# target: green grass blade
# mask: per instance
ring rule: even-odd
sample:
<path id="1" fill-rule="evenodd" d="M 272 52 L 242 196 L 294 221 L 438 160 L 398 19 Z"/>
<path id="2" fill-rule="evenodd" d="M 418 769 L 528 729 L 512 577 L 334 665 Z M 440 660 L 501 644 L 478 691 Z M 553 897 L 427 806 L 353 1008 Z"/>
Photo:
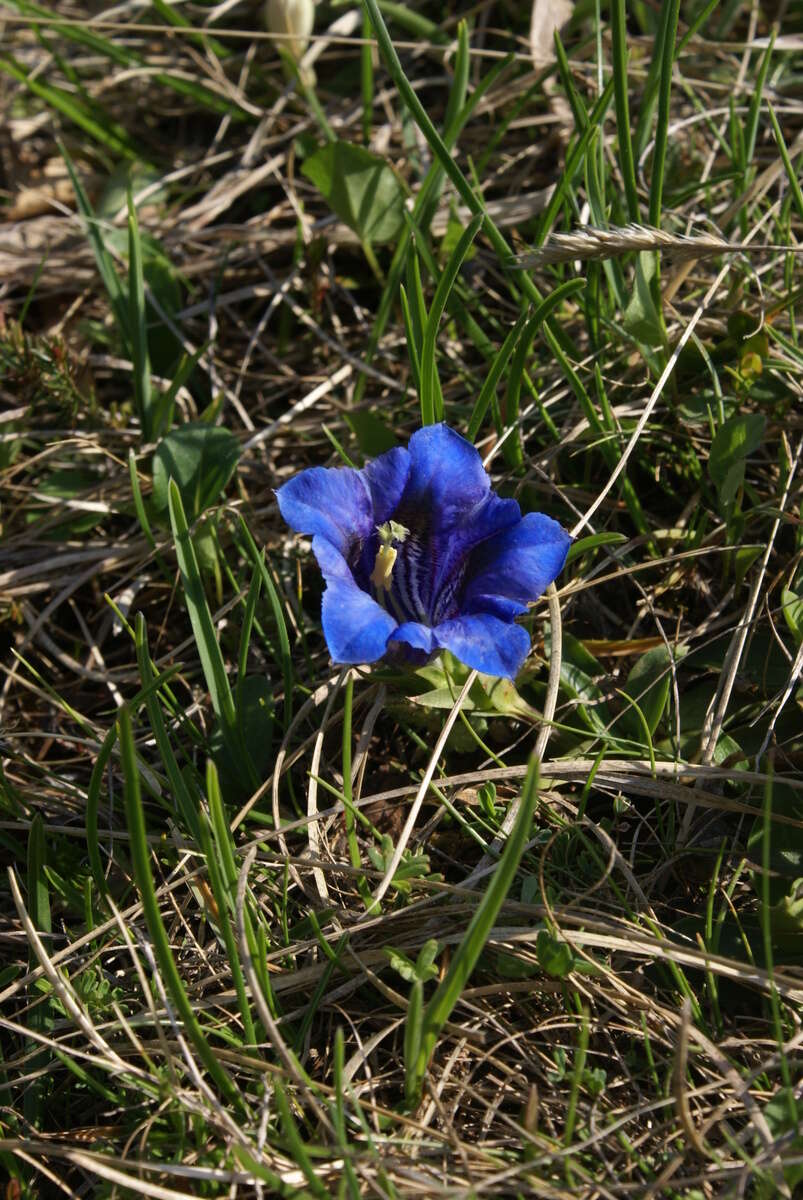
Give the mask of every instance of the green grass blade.
<path id="1" fill-rule="evenodd" d="M 321 1005 L 328 994 L 330 981 L 340 961 L 350 935 L 343 933 L 333 951 L 321 934 L 318 938 L 319 944 L 326 944 L 328 953 L 327 959 L 313 994 L 308 1003 L 295 1040 L 295 1050 L 299 1056 L 303 1054 L 309 1033 Z"/>
<path id="2" fill-rule="evenodd" d="M 652 160 L 652 169 L 649 200 L 649 224 L 660 228 L 664 177 L 670 114 L 670 99 L 677 33 L 679 6 L 680 0 L 667 0 L 664 5 L 665 23 L 658 83 L 658 111 Z"/>
<path id="3" fill-rule="evenodd" d="M 204 590 L 178 487 L 172 478 L 168 486 L 168 507 L 179 569 L 182 579 L 187 606 L 204 675 L 214 711 L 224 731 L 224 736 L 232 737 L 236 721 L 234 702 L 222 655 Z"/>
<path id="4" fill-rule="evenodd" d="M 413 386 L 417 394 L 421 397 L 421 371 L 418 353 L 416 346 L 416 337 L 412 313 L 405 286 L 400 284 L 399 294 L 411 371 Z M 421 423 L 425 425 L 434 423 L 434 412 L 426 412 L 422 405 L 421 412 Z"/>
<path id="5" fill-rule="evenodd" d="M 574 1055 L 570 1086 L 570 1092 L 566 1115 L 563 1140 L 566 1147 L 570 1147 L 573 1139 L 577 1115 L 577 1107 L 585 1066 L 589 1041 L 589 1022 L 587 1009 L 583 1008 L 580 1015 L 581 1021 L 577 1048 Z M 566 1172 L 567 1182 L 571 1187 L 573 1180 L 573 1176 L 570 1166 L 570 1161 L 567 1157 L 566 1164 Z"/>
<path id="6" fill-rule="evenodd" d="M 452 85 L 450 91 L 443 123 L 443 127 L 447 137 L 450 130 L 457 125 L 466 102 L 470 63 L 470 49 L 468 27 L 465 20 L 461 20 L 458 24 L 457 33 L 457 49 L 454 60 Z"/>
<path id="7" fill-rule="evenodd" d="M 109 890 L 103 870 L 99 846 L 98 821 L 101 789 L 106 770 L 112 755 L 117 737 L 117 726 L 112 726 L 106 733 L 94 763 L 87 792 L 85 815 L 85 825 L 88 857 L 93 881 L 98 894 L 104 897 Z M 139 705 L 181 671 L 181 664 L 176 664 L 154 678 L 149 684 L 141 689 L 129 703 L 132 711 L 136 711 Z"/>
<path id="8" fill-rule="evenodd" d="M 102 235 L 99 223 L 71 159 L 64 146 L 60 144 L 60 150 L 65 161 L 75 194 L 77 208 L 84 221 L 86 231 L 97 267 L 111 304 L 121 338 L 125 346 L 129 349 L 131 341 L 129 323 L 129 310 L 128 299 Z"/>
<path id="9" fill-rule="evenodd" d="M 510 246 L 496 225 L 486 213 L 483 200 L 477 194 L 453 157 L 449 148 L 435 128 L 404 72 L 376 0 L 362 0 L 370 15 L 375 34 L 389 73 L 401 96 L 439 163 L 472 213 L 484 215 L 483 227 L 501 263 L 508 266 L 513 255 Z M 541 302 L 542 296 L 528 275 L 524 274 L 519 277 L 521 286 L 531 301 L 537 304 Z"/>
<path id="10" fill-rule="evenodd" d="M 132 362 L 134 395 L 144 440 L 150 443 L 159 433 L 154 427 L 151 399 L 151 380 L 145 300 L 142 248 L 137 217 L 130 189 L 127 195 L 128 221 L 129 281 L 128 296 Z"/>
<path id="11" fill-rule="evenodd" d="M 362 34 L 363 42 L 360 48 L 360 69 L 362 112 L 362 127 L 363 141 L 366 146 L 370 145 L 373 116 L 374 93 L 373 49 L 370 40 L 370 26 L 367 16 L 363 13 L 362 24 Z"/>
<path id="12" fill-rule="evenodd" d="M 425 41 L 430 41 L 436 44 L 444 44 L 450 40 L 447 34 L 434 22 L 408 4 L 399 3 L 394 0 L 379 0 L 379 6 L 384 14 L 402 28 L 415 37 Z"/>
<path id="13" fill-rule="evenodd" d="M 461 235 L 439 280 L 423 332 L 421 356 L 421 402 L 422 414 L 432 412 L 436 421 L 444 420 L 442 394 L 436 384 L 435 347 L 440 320 L 461 266 L 483 222 L 483 215 L 477 215 L 469 223 Z"/>
<path id="14" fill-rule="evenodd" d="M 721 0 L 708 0 L 708 2 L 691 22 L 688 27 L 685 33 L 678 43 L 677 54 L 681 53 L 696 35 L 708 18 L 721 4 Z"/>
<path id="15" fill-rule="evenodd" d="M 350 1160 L 353 1154 L 348 1138 L 345 1111 L 345 1094 L 347 1086 L 344 1073 L 345 1062 L 343 1030 L 339 1025 L 335 1030 L 333 1054 L 333 1081 L 334 1103 L 332 1107 L 334 1128 L 337 1140 L 344 1162 L 344 1171 L 350 1200 L 360 1200 L 361 1193 L 358 1179 Z"/>
<path id="16" fill-rule="evenodd" d="M 143 689 L 145 707 L 161 760 L 170 784 L 171 796 L 178 807 L 187 831 L 197 840 L 199 829 L 197 803 L 192 796 L 174 754 L 156 689 L 152 685 L 156 682 L 148 646 L 146 625 L 144 616 L 141 612 L 136 614 L 135 635 L 135 648 Z"/>
<path id="17" fill-rule="evenodd" d="M 411 986 L 404 1029 L 405 1099 L 408 1106 L 413 1109 L 417 1101 L 421 1084 L 418 1074 L 423 1035 L 423 985 L 421 979 L 415 979 Z"/>
<path id="18" fill-rule="evenodd" d="M 133 447 L 129 450 L 128 464 L 129 468 L 129 475 L 136 514 L 145 537 L 151 549 L 155 549 L 155 541 L 148 516 L 145 507 L 140 487 L 136 463 L 136 454 Z"/>
<path id="19" fill-rule="evenodd" d="M 745 123 L 745 154 L 748 167 L 752 162 L 754 155 L 765 82 L 773 54 L 776 35 L 774 28 L 770 36 L 769 43 L 759 68 L 758 74 L 752 85 L 752 92 L 747 119 Z"/>
<path id="20" fill-rule="evenodd" d="M 245 1040 L 248 1045 L 257 1045 L 257 1037 L 249 1003 L 235 935 L 230 916 L 233 909 L 233 896 L 231 890 L 224 882 L 214 845 L 212 831 L 208 821 L 203 815 L 199 823 L 199 843 L 205 856 L 210 883 L 217 908 L 217 922 L 225 947 L 242 1021 Z M 212 761 L 207 761 L 206 788 L 208 797 L 216 796 L 218 804 L 222 809 L 217 772 Z"/>
<path id="21" fill-rule="evenodd" d="M 670 11 L 670 4 L 663 4 L 660 10 L 659 26 L 653 42 L 653 51 L 647 75 L 642 91 L 634 139 L 634 152 L 637 160 L 641 158 L 647 146 L 654 112 L 663 60 L 663 48 L 666 40 Z"/>
<path id="22" fill-rule="evenodd" d="M 587 127 L 589 118 L 584 104 L 575 86 L 566 52 L 557 29 L 554 30 L 554 44 L 556 56 L 556 65 L 563 89 L 571 109 L 577 132 L 582 133 Z"/>
<path id="23" fill-rule="evenodd" d="M 502 346 L 494 358 L 470 417 L 467 435 L 468 439 L 473 442 L 477 436 L 489 404 L 496 394 L 496 389 L 510 357 L 529 318 L 528 312 L 524 310 L 507 334 Z"/>
<path id="24" fill-rule="evenodd" d="M 571 279 L 558 287 L 541 303 L 527 323 L 517 345 L 511 364 L 506 399 L 506 425 L 514 428 L 514 433 L 504 441 L 503 450 L 507 462 L 513 468 L 519 468 L 523 462 L 523 452 L 520 433 L 518 427 L 519 403 L 525 362 L 534 337 L 538 330 L 561 303 L 585 289 L 587 284 L 585 279 Z"/>
<path id="25" fill-rule="evenodd" d="M 263 553 L 259 551 L 244 518 L 240 515 L 239 521 L 240 529 L 245 540 L 251 562 L 258 568 L 270 603 L 279 642 L 279 664 L 282 671 L 284 691 L 284 729 L 288 728 L 292 718 L 293 704 L 294 673 L 288 633 L 281 601 L 264 559 Z"/>
<path id="26" fill-rule="evenodd" d="M 119 712 L 117 724 L 124 778 L 124 800 L 134 875 L 141 898 L 144 917 L 153 946 L 155 957 L 167 990 L 188 1035 L 209 1075 L 225 1098 L 241 1111 L 245 1108 L 237 1088 L 214 1054 L 203 1032 L 190 1003 L 170 947 L 169 939 L 162 919 L 150 865 L 150 856 L 137 767 L 131 718 L 128 708 L 124 706 Z"/>
<path id="27" fill-rule="evenodd" d="M 607 229 L 608 222 L 604 180 L 603 146 L 599 131 L 595 130 L 586 153 L 584 165 L 586 190 L 591 210 L 593 224 L 598 228 Z M 602 265 L 616 306 L 623 313 L 627 305 L 628 295 L 621 264 L 618 258 L 603 259 Z M 589 315 L 587 305 L 587 320 Z"/>
<path id="28" fill-rule="evenodd" d="M 493 876 L 443 979 L 427 1004 L 422 1017 L 421 1041 L 415 1067 L 409 1081 L 408 1099 L 414 1103 L 419 1096 L 425 1072 L 441 1031 L 457 1003 L 482 951 L 504 901 L 512 885 L 530 833 L 539 787 L 539 761 L 532 757 L 523 786 L 519 812 Z"/>
<path id="29" fill-rule="evenodd" d="M 388 272 L 385 286 L 364 355 L 367 364 L 372 362 L 396 301 L 401 280 L 406 268 L 411 236 L 411 226 L 406 225 L 399 238 Z M 438 204 L 445 175 L 443 167 L 437 159 L 429 169 L 415 198 L 412 214 L 412 218 L 416 228 L 426 235 Z M 454 120 L 445 126 L 443 142 L 449 153 L 456 142 L 462 129 L 477 106 L 512 60 L 510 56 L 498 62 L 483 78 L 462 107 L 455 106 Z M 354 401 L 355 406 L 359 405 L 369 376 L 362 374 L 357 382 Z M 460 80 L 456 74 L 453 87 L 460 87 Z M 447 112 L 453 107 L 449 102 Z"/>
<path id="30" fill-rule="evenodd" d="M 118 123 L 110 119 L 106 114 L 98 113 L 65 90 L 28 74 L 22 66 L 11 56 L 1 56 L 0 69 L 25 86 L 42 101 L 85 132 L 88 136 L 108 151 L 116 158 L 143 159 L 143 153 Z"/>
<path id="31" fill-rule="evenodd" d="M 768 103 L 768 111 L 775 139 L 787 176 L 792 197 L 799 216 L 803 221 L 803 193 L 797 173 L 790 158 L 788 150 L 775 112 L 772 105 Z"/>
<path id="32" fill-rule="evenodd" d="M 160 437 L 168 433 L 172 426 L 175 401 L 179 391 L 187 382 L 198 364 L 209 348 L 209 342 L 202 344 L 193 354 L 183 354 L 169 386 L 162 396 L 153 399 L 154 415 L 154 437 Z"/>
<path id="33" fill-rule="evenodd" d="M 557 216 L 567 199 L 574 178 L 582 164 L 595 131 L 602 123 L 613 94 L 614 82 L 611 78 L 595 104 L 586 127 L 576 141 L 567 156 L 563 172 L 557 183 L 539 223 L 537 236 L 533 245 L 541 245 L 549 234 Z M 535 303 L 540 303 L 542 298 L 539 292 Z M 522 282 L 530 277 L 523 273 Z"/>
<path id="34" fill-rule="evenodd" d="M 258 564 L 254 564 L 251 581 L 244 606 L 238 653 L 238 665 L 237 686 L 235 692 L 235 703 L 239 712 L 240 687 L 247 674 L 248 660 L 257 604 L 261 590 L 262 579 Z"/>
<path id="35" fill-rule="evenodd" d="M 43 820 L 41 814 L 37 812 L 31 822 L 28 840 L 27 871 L 28 911 L 35 928 L 40 932 L 51 933 L 52 923 L 48 883 L 45 875 L 46 851 Z"/>
<path id="36" fill-rule="evenodd" d="M 787 1092 L 792 1096 L 792 1080 L 785 1050 L 786 1038 L 777 987 L 774 977 L 775 958 L 771 920 L 772 899 L 771 892 L 771 881 L 774 873 L 771 850 L 774 779 L 774 755 L 771 751 L 768 760 L 762 810 L 760 899 L 760 921 L 766 968 L 770 981 L 770 1004 L 774 1031 L 780 1053 L 779 1057 L 781 1072 Z M 793 1129 L 798 1123 L 794 1106 L 789 1115 L 794 1118 Z"/>
<path id="37" fill-rule="evenodd" d="M 191 40 L 195 41 L 204 51 L 211 52 L 220 62 L 231 56 L 228 48 L 207 33 L 198 30 L 187 20 L 179 9 L 163 0 L 150 0 L 153 8 L 168 24 L 186 31 Z"/>
<path id="38" fill-rule="evenodd" d="M 54 18 L 54 14 L 46 8 L 23 0 L 7 0 L 19 12 L 46 21 L 50 32 L 85 47 L 92 52 L 126 69 L 147 70 L 155 82 L 193 101 L 197 107 L 228 116 L 237 121 L 254 120 L 253 116 L 228 99 L 200 83 L 166 71 L 151 72 L 151 66 L 146 59 L 120 42 L 102 36 L 82 22 L 61 22 Z M 102 132 L 104 124 L 114 125 L 102 110 L 98 111 L 98 123 Z M 129 141 L 128 136 L 122 126 L 117 126 L 118 135 Z M 134 157 L 143 158 L 142 153 L 132 144 Z M 221 46 L 224 55 L 228 52 Z M 203 39 L 204 35 L 199 33 L 198 37 Z"/>
<path id="39" fill-rule="evenodd" d="M 103 869 L 98 836 L 98 823 L 100 792 L 105 772 L 112 754 L 116 738 L 116 726 L 107 732 L 94 764 L 87 793 L 85 817 L 85 824 L 88 856 L 93 880 L 99 895 L 105 896 L 109 890 Z"/>
<path id="40" fill-rule="evenodd" d="M 428 315 L 423 290 L 420 261 L 418 251 L 414 248 L 408 259 L 407 280 L 407 290 L 414 341 L 413 345 L 420 365 L 422 359 L 423 345 L 423 332 L 427 322 Z"/>
<path id="41" fill-rule="evenodd" d="M 235 902 L 238 877 L 235 854 L 236 849 L 230 825 L 225 812 L 216 769 L 213 763 L 207 762 L 207 796 L 211 821 L 211 826 L 222 872 L 222 879 L 229 892 L 230 903 Z"/>
<path id="42" fill-rule="evenodd" d="M 628 91 L 626 13 L 624 0 L 613 0 L 611 8 L 611 20 L 613 65 L 613 74 L 620 168 L 622 173 L 629 221 L 634 222 L 640 221 L 640 213 L 631 134 Z"/>
<path id="43" fill-rule="evenodd" d="M 313 1195 L 320 1200 L 331 1200 L 330 1193 L 316 1174 L 313 1163 L 291 1110 L 280 1078 L 275 1076 L 273 1082 L 275 1103 L 281 1119 L 283 1129 L 289 1146 L 291 1159 L 302 1172 Z"/>
<path id="44" fill-rule="evenodd" d="M 47 878 L 45 874 L 46 852 L 44 825 L 41 814 L 36 812 L 30 826 L 27 851 L 27 903 L 29 915 L 37 932 L 49 934 L 52 929 L 50 898 Z M 25 1091 L 23 1109 L 27 1121 L 36 1126 L 40 1126 L 43 1116 L 49 1051 L 37 1039 L 29 1043 L 36 1047 L 27 1068 L 32 1073 L 39 1073 Z M 29 1027 L 33 1033 L 44 1034 L 52 1025 L 52 1003 L 34 987 L 30 990 L 30 1007 L 27 1019 Z M 38 965 L 38 958 L 31 946 L 29 950 L 29 970 L 35 970 Z"/>

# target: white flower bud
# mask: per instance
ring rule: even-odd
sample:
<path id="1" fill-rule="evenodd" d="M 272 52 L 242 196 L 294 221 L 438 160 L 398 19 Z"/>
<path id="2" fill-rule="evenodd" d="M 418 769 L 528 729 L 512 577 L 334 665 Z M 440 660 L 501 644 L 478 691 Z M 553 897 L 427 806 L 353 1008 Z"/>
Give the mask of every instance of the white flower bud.
<path id="1" fill-rule="evenodd" d="M 268 31 L 272 33 L 291 36 L 283 39 L 277 44 L 286 48 L 296 61 L 300 59 L 307 47 L 314 25 L 314 0 L 267 0 L 265 8 L 265 18 Z"/>

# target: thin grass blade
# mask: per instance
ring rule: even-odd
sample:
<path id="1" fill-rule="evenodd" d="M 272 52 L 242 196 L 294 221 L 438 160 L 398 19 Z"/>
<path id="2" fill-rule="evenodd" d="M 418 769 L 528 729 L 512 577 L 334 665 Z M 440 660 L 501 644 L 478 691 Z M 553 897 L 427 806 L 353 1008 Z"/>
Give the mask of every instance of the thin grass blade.
<path id="1" fill-rule="evenodd" d="M 419 1050 L 415 1066 L 409 1077 L 408 1099 L 414 1103 L 418 1098 L 426 1069 L 440 1034 L 455 1007 L 485 945 L 504 901 L 512 885 L 529 837 L 539 788 L 539 761 L 532 757 L 523 787 L 519 812 L 493 876 L 461 943 L 453 957 L 447 973 L 424 1009 Z"/>

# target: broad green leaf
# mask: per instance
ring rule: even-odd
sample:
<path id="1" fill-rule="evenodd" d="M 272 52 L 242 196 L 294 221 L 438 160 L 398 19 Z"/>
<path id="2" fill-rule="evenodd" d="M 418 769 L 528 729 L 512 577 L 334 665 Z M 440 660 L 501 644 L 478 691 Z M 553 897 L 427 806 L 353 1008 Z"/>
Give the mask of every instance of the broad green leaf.
<path id="1" fill-rule="evenodd" d="M 564 633 L 563 638 L 560 676 L 562 691 L 578 702 L 576 712 L 590 730 L 597 734 L 606 735 L 612 719 L 603 691 L 594 681 L 593 675 L 605 676 L 605 672 L 594 656 L 589 653 L 577 639 Z M 548 632 L 545 636 L 545 648 L 549 656 L 551 650 L 551 638 Z"/>
<path id="2" fill-rule="evenodd" d="M 260 782 L 264 778 L 272 751 L 273 709 L 272 689 L 269 678 L 263 675 L 249 675 L 239 683 L 236 691 L 237 723 L 234 734 L 229 734 L 219 719 L 214 722 L 210 738 L 210 751 L 219 774 L 223 794 L 227 799 L 249 789 L 250 779 L 246 765 L 242 760 L 243 753 L 249 757 Z"/>
<path id="3" fill-rule="evenodd" d="M 215 501 L 228 483 L 236 467 L 240 453 L 239 442 L 229 429 L 197 422 L 185 425 L 173 430 L 161 440 L 153 456 L 153 499 L 157 509 L 164 510 L 168 503 L 168 482 L 172 477 L 178 486 L 188 521 L 193 521 Z"/>
<path id="4" fill-rule="evenodd" d="M 135 160 L 122 162 L 110 173 L 95 206 L 95 214 L 99 220 L 111 222 L 127 207 L 127 197 L 130 190 L 136 201 L 138 193 L 161 179 L 161 172 L 148 163 Z M 164 202 L 167 197 L 167 189 L 165 185 L 160 184 L 159 188 L 148 197 L 147 204 L 151 205 Z"/>
<path id="5" fill-rule="evenodd" d="M 539 964 L 545 973 L 556 978 L 564 978 L 570 974 L 574 966 L 574 956 L 568 944 L 556 938 L 543 928 L 538 935 L 536 943 L 536 953 Z"/>
<path id="6" fill-rule="evenodd" d="M 783 588 L 781 595 L 781 601 L 783 608 L 784 617 L 797 645 L 803 641 L 803 598 L 789 588 Z"/>
<path id="7" fill-rule="evenodd" d="M 770 919 L 774 935 L 790 940 L 799 939 L 803 947 L 803 878 L 794 879 L 788 892 L 770 911 Z"/>
<path id="8" fill-rule="evenodd" d="M 78 496 L 84 491 L 96 486 L 100 481 L 100 477 L 97 472 L 88 467 L 63 467 L 51 472 L 38 484 L 36 490 L 46 495 L 68 499 L 73 499 Z"/>
<path id="9" fill-rule="evenodd" d="M 611 531 L 612 532 L 603 532 L 585 537 L 576 541 L 570 546 L 566 560 L 567 564 L 581 555 L 604 545 L 616 545 L 627 541 L 627 537 L 623 534 Z"/>
<path id="10" fill-rule="evenodd" d="M 478 675 L 478 682 L 487 696 L 493 711 L 503 715 L 520 718 L 536 722 L 540 721 L 541 715 L 520 694 L 512 681 L 504 678 L 485 675 Z"/>
<path id="11" fill-rule="evenodd" d="M 519 981 L 536 977 L 541 969 L 538 963 L 527 956 L 506 951 L 490 951 L 483 954 L 480 960 L 480 968 L 484 969 L 501 979 Z"/>
<path id="12" fill-rule="evenodd" d="M 450 215 L 445 234 L 441 240 L 439 258 L 442 263 L 448 261 L 456 248 L 464 231 L 464 224 Z M 464 255 L 464 261 L 468 262 L 476 256 L 476 249 L 471 245 Z"/>
<path id="13" fill-rule="evenodd" d="M 421 948 L 415 962 L 401 951 L 389 946 L 384 950 L 389 959 L 391 967 L 408 983 L 420 982 L 425 983 L 438 976 L 438 969 L 435 965 L 439 947 L 436 939 L 428 939 Z"/>
<path id="14" fill-rule="evenodd" d="M 624 315 L 623 327 L 640 342 L 648 346 L 656 346 L 661 344 L 663 336 L 661 319 L 655 305 L 651 289 L 651 285 L 656 269 L 656 255 L 652 252 L 640 252 L 637 260 L 633 290 Z"/>
<path id="15" fill-rule="evenodd" d="M 744 477 L 745 459 L 762 444 L 767 419 L 761 414 L 738 414 L 723 422 L 713 439 L 709 459 L 709 473 L 717 489 L 722 505 L 729 505 L 735 497 Z"/>
<path id="16" fill-rule="evenodd" d="M 502 715 L 533 721 L 540 721 L 540 714 L 520 695 L 512 681 L 492 676 L 479 675 L 469 692 L 463 705 L 463 712 L 498 713 Z M 440 664 L 436 662 L 417 671 L 415 675 L 436 684 L 431 690 L 410 697 L 413 704 L 426 708 L 451 709 L 464 679 L 453 674 L 450 685 Z"/>
<path id="17" fill-rule="evenodd" d="M 734 553 L 734 573 L 735 583 L 737 590 L 741 587 L 748 570 L 755 560 L 760 556 L 764 549 L 763 546 L 758 545 L 756 546 L 743 546 L 736 549 Z"/>
<path id="18" fill-rule="evenodd" d="M 38 931 L 49 933 L 52 927 L 48 882 L 45 876 L 46 852 L 44 825 L 41 814 L 37 812 L 31 823 L 28 844 L 27 880 L 28 888 L 28 906 L 32 922 Z"/>
<path id="19" fill-rule="evenodd" d="M 655 732 L 668 700 L 671 681 L 670 655 L 665 646 L 661 645 L 651 649 L 641 656 L 632 668 L 622 690 L 638 704 L 645 719 L 651 735 Z M 635 737 L 639 738 L 644 734 L 641 725 L 635 712 L 628 707 L 622 714 L 619 722 Z M 676 663 L 686 652 L 685 647 L 676 647 L 673 653 Z"/>
<path id="20" fill-rule="evenodd" d="M 370 410 L 363 409 L 344 412 L 344 418 L 357 440 L 361 453 L 370 458 L 375 457 L 398 445 L 398 440 L 390 427 L 383 420 Z"/>
<path id="21" fill-rule="evenodd" d="M 304 161 L 301 168 L 302 172 L 321 192 L 333 210 L 363 241 L 378 244 L 393 241 L 402 229 L 405 192 L 397 176 L 384 160 L 366 149 L 345 141 L 335 141 L 327 144 Z"/>

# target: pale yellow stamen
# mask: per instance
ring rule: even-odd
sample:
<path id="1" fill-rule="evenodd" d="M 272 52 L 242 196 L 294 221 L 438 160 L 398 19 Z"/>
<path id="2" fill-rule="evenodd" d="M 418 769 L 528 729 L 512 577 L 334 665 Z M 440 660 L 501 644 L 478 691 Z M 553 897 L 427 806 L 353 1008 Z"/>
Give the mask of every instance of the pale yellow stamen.
<path id="1" fill-rule="evenodd" d="M 397 556 L 396 549 L 386 544 L 379 547 L 372 572 L 369 580 L 377 589 L 390 590 L 393 569 Z"/>

